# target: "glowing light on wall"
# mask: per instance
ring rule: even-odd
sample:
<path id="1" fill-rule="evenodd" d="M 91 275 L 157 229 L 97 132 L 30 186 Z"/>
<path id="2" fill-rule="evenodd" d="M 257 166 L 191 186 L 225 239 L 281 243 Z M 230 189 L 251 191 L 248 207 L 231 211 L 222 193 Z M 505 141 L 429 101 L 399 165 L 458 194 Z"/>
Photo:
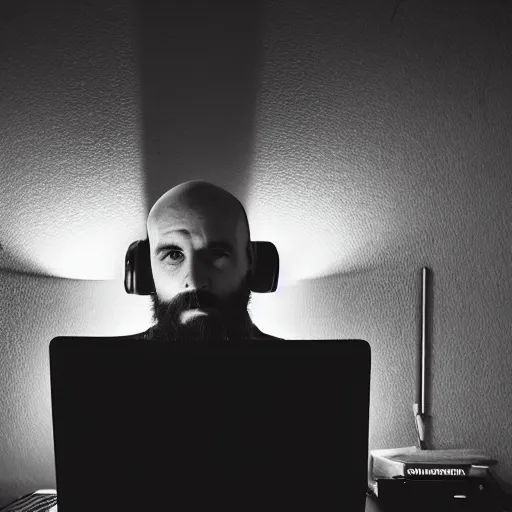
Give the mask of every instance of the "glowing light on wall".
<path id="1" fill-rule="evenodd" d="M 341 210 L 340 206 L 324 200 L 327 204 L 302 204 L 300 196 L 295 203 L 292 198 L 279 197 L 279 194 L 274 194 L 276 205 L 270 217 L 268 204 L 258 202 L 259 193 L 251 201 L 250 210 L 251 236 L 253 240 L 267 240 L 276 244 L 280 257 L 280 285 L 284 286 L 307 279 L 311 279 L 351 270 L 365 264 L 365 259 L 371 259 L 373 250 L 379 250 L 380 233 L 385 229 L 384 221 L 375 220 L 371 222 L 371 226 L 365 229 L 362 223 L 367 223 L 367 212 L 361 211 L 337 215 L 336 209 Z M 290 204 L 294 206 L 286 211 L 278 204 Z M 291 196 L 291 191 L 287 190 L 282 196 Z"/>
<path id="2" fill-rule="evenodd" d="M 36 246 L 37 254 L 36 258 L 49 275 L 76 279 L 93 280 L 102 280 L 120 278 L 124 267 L 124 257 L 129 244 L 134 240 L 133 229 L 124 229 L 111 221 L 104 221 L 103 225 L 97 220 L 93 220 L 87 225 L 82 225 L 80 229 L 61 237 L 55 239 L 52 244 L 41 243 L 40 247 Z"/>
<path id="3" fill-rule="evenodd" d="M 285 308 L 293 305 L 290 300 L 286 301 L 286 294 L 283 288 L 278 287 L 275 293 L 267 294 L 252 293 L 251 301 L 248 309 L 252 320 L 262 332 L 278 337 L 289 339 L 300 337 L 300 334 L 293 332 L 290 323 L 291 316 Z"/>
<path id="4" fill-rule="evenodd" d="M 365 162 L 354 162 L 351 172 L 347 164 L 314 172 L 312 161 L 325 162 L 326 158 L 321 149 L 309 147 L 307 156 L 285 154 L 277 162 L 260 154 L 251 171 L 252 180 L 247 191 L 246 204 L 253 240 L 267 240 L 275 243 L 280 255 L 280 285 L 284 286 L 306 279 L 312 279 L 363 268 L 379 259 L 380 255 L 396 240 L 403 228 L 398 222 L 396 214 L 396 195 L 383 193 L 378 175 L 370 169 L 356 169 Z"/>
<path id="5" fill-rule="evenodd" d="M 12 270 L 26 271 L 42 275 L 81 280 L 106 280 L 122 278 L 126 250 L 131 242 L 145 235 L 145 224 L 147 215 L 142 178 L 133 173 L 130 177 L 112 176 L 109 182 L 98 177 L 95 182 L 84 170 L 81 176 L 72 173 L 66 181 L 49 178 L 48 194 L 32 194 L 21 197 L 11 208 L 16 208 L 7 219 L 2 241 L 10 260 L 3 266 Z M 120 183 L 125 178 L 126 183 Z"/>
<path id="6" fill-rule="evenodd" d="M 104 319 L 103 328 L 100 335 L 120 336 L 129 335 L 146 331 L 153 323 L 150 299 L 146 296 L 136 296 L 126 294 L 124 290 L 119 290 L 119 300 L 115 310 L 115 314 L 98 316 Z"/>
<path id="7" fill-rule="evenodd" d="M 246 201 L 252 240 L 272 241 L 277 247 L 280 258 L 280 277 L 277 292 L 270 294 L 253 294 L 250 310 L 252 320 L 263 332 L 286 339 L 314 338 L 317 334 L 304 332 L 307 327 L 303 324 L 297 331 L 296 312 L 292 308 L 300 307 L 302 293 L 307 293 L 301 285 L 301 281 L 317 279 L 328 276 L 362 270 L 378 263 L 390 243 L 394 243 L 400 230 L 394 224 L 393 201 L 375 201 L 371 194 L 363 190 L 349 190 L 345 199 L 340 195 L 341 185 L 330 187 L 320 181 L 311 183 L 298 177 L 292 184 L 279 186 L 277 182 L 263 180 L 252 187 Z"/>

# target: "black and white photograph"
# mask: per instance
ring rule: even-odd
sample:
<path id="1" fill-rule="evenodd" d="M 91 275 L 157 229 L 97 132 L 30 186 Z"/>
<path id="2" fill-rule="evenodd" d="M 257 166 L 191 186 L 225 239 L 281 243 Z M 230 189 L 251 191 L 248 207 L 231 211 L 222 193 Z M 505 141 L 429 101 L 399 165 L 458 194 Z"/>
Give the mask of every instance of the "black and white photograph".
<path id="1" fill-rule="evenodd" d="M 512 0 L 195 0 L 189 2 L 143 0 L 0 0 L 0 512 L 184 511 L 512 512 Z"/>

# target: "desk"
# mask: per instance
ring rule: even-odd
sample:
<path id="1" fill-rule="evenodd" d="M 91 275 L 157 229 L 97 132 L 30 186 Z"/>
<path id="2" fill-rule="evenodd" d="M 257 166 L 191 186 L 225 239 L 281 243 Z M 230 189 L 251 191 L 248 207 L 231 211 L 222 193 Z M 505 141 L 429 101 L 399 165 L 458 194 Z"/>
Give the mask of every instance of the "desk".
<path id="1" fill-rule="evenodd" d="M 36 510 L 47 512 L 53 512 L 56 508 L 55 502 L 56 498 L 56 494 L 55 490 L 40 490 L 30 496 L 32 497 L 27 501 L 26 497 L 21 499 L 16 502 L 10 504 L 9 510 L 15 511 L 20 509 L 16 508 L 16 503 L 23 501 L 24 511 L 27 512 L 31 510 Z M 365 512 L 382 512 L 382 509 L 379 507 L 375 498 L 367 495 L 366 500 Z M 44 502 L 47 504 L 47 508 L 42 508 Z"/>

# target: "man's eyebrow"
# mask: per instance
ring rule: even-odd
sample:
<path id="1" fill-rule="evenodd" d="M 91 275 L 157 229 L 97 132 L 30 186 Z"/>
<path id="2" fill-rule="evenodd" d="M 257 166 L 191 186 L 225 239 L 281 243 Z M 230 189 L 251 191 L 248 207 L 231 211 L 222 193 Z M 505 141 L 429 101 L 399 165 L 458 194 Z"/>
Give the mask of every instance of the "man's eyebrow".
<path id="1" fill-rule="evenodd" d="M 208 249 L 223 249 L 229 252 L 234 252 L 234 248 L 232 244 L 229 242 L 224 240 L 220 240 L 218 241 L 214 241 L 210 242 L 207 246 Z"/>
<path id="2" fill-rule="evenodd" d="M 175 250 L 182 250 L 182 248 L 174 244 L 162 243 L 157 246 L 156 250 L 156 254 L 157 256 L 164 252 Z"/>
<path id="3" fill-rule="evenodd" d="M 217 241 L 212 241 L 207 245 L 206 249 L 221 249 L 225 250 L 229 252 L 234 252 L 234 247 L 230 242 L 223 240 L 219 240 Z M 175 250 L 180 251 L 184 249 L 175 244 L 166 243 L 162 243 L 157 246 L 156 250 L 156 254 L 159 255 L 165 252 Z"/>

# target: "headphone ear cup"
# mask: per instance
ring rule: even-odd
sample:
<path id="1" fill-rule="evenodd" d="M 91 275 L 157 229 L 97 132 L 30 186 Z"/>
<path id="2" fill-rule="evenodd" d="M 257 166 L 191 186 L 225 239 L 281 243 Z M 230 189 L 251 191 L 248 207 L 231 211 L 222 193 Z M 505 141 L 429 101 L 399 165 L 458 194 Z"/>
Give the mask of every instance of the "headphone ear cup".
<path id="1" fill-rule="evenodd" d="M 251 242 L 251 247 L 254 257 L 254 261 L 253 271 L 250 277 L 249 286 L 251 291 L 258 293 L 269 293 L 274 292 L 277 288 L 279 273 L 279 255 L 276 247 L 270 242 Z"/>
<path id="2" fill-rule="evenodd" d="M 125 268 L 124 285 L 126 293 L 131 294 L 135 294 L 135 273 L 136 248 L 139 242 L 133 242 L 129 247 L 126 253 L 125 258 Z"/>
<path id="3" fill-rule="evenodd" d="M 126 292 L 130 294 L 145 295 L 150 295 L 155 291 L 153 278 L 151 268 L 149 240 L 144 240 L 135 242 L 130 245 L 126 254 L 125 263 L 125 279 L 124 283 Z"/>

